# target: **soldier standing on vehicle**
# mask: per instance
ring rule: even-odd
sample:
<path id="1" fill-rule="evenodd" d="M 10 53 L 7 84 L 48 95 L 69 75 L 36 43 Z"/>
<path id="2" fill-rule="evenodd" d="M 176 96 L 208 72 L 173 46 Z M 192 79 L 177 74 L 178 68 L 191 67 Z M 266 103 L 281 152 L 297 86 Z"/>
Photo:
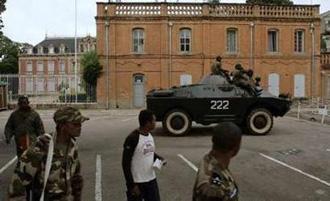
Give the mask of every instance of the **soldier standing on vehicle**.
<path id="1" fill-rule="evenodd" d="M 236 156 L 240 149 L 242 134 L 241 130 L 236 124 L 229 122 L 219 124 L 215 129 L 215 132 L 212 137 L 212 149 L 209 153 L 204 156 L 197 174 L 196 181 L 194 186 L 193 195 L 193 201 L 238 201 L 239 190 L 229 169 L 230 160 L 235 156 Z"/>
<path id="2" fill-rule="evenodd" d="M 215 61 L 214 62 L 211 67 L 211 73 L 214 75 L 219 75 L 224 77 L 228 80 L 229 80 L 228 77 L 229 79 L 228 71 L 223 69 L 222 66 L 222 58 L 221 56 L 217 56 Z"/>
<path id="3" fill-rule="evenodd" d="M 151 111 L 147 110 L 142 110 L 139 115 L 139 121 L 140 127 L 132 132 L 125 140 L 124 144 L 124 148 L 122 160 L 122 166 L 124 173 L 126 182 L 127 190 L 126 194 L 127 196 L 127 201 L 160 201 L 159 191 L 155 172 L 153 167 L 157 161 L 165 165 L 165 160 L 161 157 L 155 153 L 155 145 L 153 137 L 150 132 L 154 129 L 156 124 L 156 120 L 155 116 Z"/>
<path id="4" fill-rule="evenodd" d="M 78 152 L 76 144 L 76 138 L 80 136 L 81 132 L 81 123 L 89 119 L 83 116 L 78 110 L 72 107 L 64 107 L 57 110 L 54 114 L 54 120 L 56 124 L 56 132 L 52 136 L 54 144 L 53 150 L 49 150 L 51 146 L 40 141 L 37 141 L 35 146 L 29 147 L 22 155 L 19 161 L 19 166 L 15 170 L 9 190 L 8 197 L 8 201 L 16 201 L 25 200 L 25 186 L 32 185 L 32 197 L 31 201 L 39 201 L 42 194 L 44 191 L 44 201 L 81 201 L 81 193 L 83 185 L 83 179 L 80 173 L 80 163 L 78 157 Z M 45 161 L 48 156 L 52 154 L 52 159 L 49 164 Z M 46 174 L 48 164 L 50 168 L 48 180 Z M 44 134 L 41 138 L 48 134 Z M 44 189 L 44 184 L 46 185 Z"/>
<path id="5" fill-rule="evenodd" d="M 7 144 L 10 144 L 11 139 L 14 135 L 16 146 L 17 156 L 20 157 L 25 150 L 36 141 L 36 138 L 44 133 L 44 127 L 41 119 L 38 113 L 29 106 L 29 102 L 28 97 L 24 96 L 20 96 L 18 100 L 18 109 L 13 112 L 10 116 L 6 124 L 5 128 L 5 132 L 4 132 Z"/>

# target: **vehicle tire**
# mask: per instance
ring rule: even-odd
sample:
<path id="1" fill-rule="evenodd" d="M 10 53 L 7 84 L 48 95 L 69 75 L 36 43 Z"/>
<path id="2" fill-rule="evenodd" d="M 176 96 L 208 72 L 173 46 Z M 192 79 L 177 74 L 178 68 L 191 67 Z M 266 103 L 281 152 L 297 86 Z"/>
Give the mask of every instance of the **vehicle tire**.
<path id="1" fill-rule="evenodd" d="M 192 123 L 191 117 L 184 111 L 183 110 L 176 109 L 169 111 L 165 116 L 163 122 L 163 128 L 165 128 L 171 135 L 176 136 L 181 136 L 186 134 L 190 131 Z"/>
<path id="2" fill-rule="evenodd" d="M 246 126 L 249 133 L 249 134 L 256 135 L 265 135 L 268 133 L 269 133 L 273 126 L 273 117 L 271 113 L 267 109 L 263 108 L 255 108 L 257 109 L 253 109 L 248 115 L 246 121 Z"/>

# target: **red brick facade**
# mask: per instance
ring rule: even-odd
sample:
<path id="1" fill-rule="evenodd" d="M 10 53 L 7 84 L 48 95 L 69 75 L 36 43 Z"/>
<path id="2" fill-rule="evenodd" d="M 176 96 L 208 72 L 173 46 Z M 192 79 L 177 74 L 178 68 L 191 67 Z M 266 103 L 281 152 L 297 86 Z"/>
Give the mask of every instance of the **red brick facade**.
<path id="1" fill-rule="evenodd" d="M 314 48 L 314 55 L 319 55 L 320 45 L 320 22 L 318 6 L 292 6 L 288 7 L 274 6 L 252 6 L 244 4 L 214 4 L 158 3 L 98 3 L 96 20 L 97 26 L 97 49 L 104 71 L 98 82 L 98 102 L 104 106 L 109 102 L 109 107 L 134 107 L 137 98 L 136 89 L 135 75 L 144 75 L 143 85 L 145 93 L 154 88 L 165 88 L 180 84 L 184 75 L 192 76 L 192 83 L 196 83 L 204 76 L 210 73 L 210 66 L 216 56 L 220 54 L 223 58 L 223 67 L 231 71 L 236 63 L 240 63 L 246 68 L 253 68 L 256 75 L 261 76 L 262 80 L 262 86 L 267 90 L 270 77 L 278 78 L 278 93 L 287 92 L 301 96 L 321 96 L 320 65 L 319 56 L 312 59 L 312 52 Z M 189 30 L 189 51 L 183 51 L 184 29 Z M 142 42 L 138 42 L 141 37 L 135 30 L 143 30 Z M 135 47 L 137 43 L 141 45 L 142 51 L 136 51 Z M 295 48 L 300 41 L 300 49 Z M 302 78 L 303 82 L 299 81 L 298 77 Z M 312 73 L 314 77 L 312 82 Z"/>

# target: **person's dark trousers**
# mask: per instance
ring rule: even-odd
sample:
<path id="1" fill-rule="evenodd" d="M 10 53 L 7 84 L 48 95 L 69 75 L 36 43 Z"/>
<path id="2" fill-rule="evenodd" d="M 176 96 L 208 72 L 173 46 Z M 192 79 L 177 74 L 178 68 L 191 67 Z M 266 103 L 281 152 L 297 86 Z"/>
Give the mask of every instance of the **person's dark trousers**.
<path id="1" fill-rule="evenodd" d="M 160 201 L 160 198 L 158 185 L 156 179 L 152 180 L 153 181 L 142 183 L 138 183 L 138 186 L 140 190 L 141 194 L 141 196 L 134 196 L 127 192 L 127 201 Z"/>

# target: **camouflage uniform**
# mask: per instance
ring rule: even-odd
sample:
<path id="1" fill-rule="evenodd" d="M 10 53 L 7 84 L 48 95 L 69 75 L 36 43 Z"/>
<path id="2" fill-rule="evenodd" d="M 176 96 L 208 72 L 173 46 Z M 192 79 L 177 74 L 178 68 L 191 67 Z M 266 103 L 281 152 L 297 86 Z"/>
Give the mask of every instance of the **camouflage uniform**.
<path id="1" fill-rule="evenodd" d="M 193 193 L 193 201 L 238 201 L 238 188 L 229 170 L 227 169 L 221 169 L 220 165 L 216 159 L 212 155 L 208 154 L 204 157 L 198 172 Z"/>
<path id="2" fill-rule="evenodd" d="M 75 138 L 71 138 L 70 142 L 66 145 L 61 144 L 57 144 L 54 137 L 55 144 L 54 149 L 52 164 L 45 191 L 45 197 L 44 201 L 81 201 L 82 184 L 76 182 L 82 182 L 82 177 L 80 173 L 80 162 L 78 158 L 78 151 Z M 9 200 L 19 200 L 25 198 L 25 186 L 30 185 L 32 186 L 32 201 L 39 201 L 42 192 L 47 158 L 48 148 L 38 141 L 35 145 L 30 147 L 24 152 L 19 161 L 19 165 L 15 170 L 9 190 Z M 60 123 L 71 122 L 75 123 L 82 122 L 89 119 L 82 116 L 78 110 L 71 107 L 65 107 L 56 111 L 54 115 L 54 119 L 57 124 Z"/>
<path id="3" fill-rule="evenodd" d="M 9 142 L 14 135 L 16 144 L 17 156 L 20 157 L 25 150 L 36 141 L 36 138 L 44 133 L 44 127 L 41 119 L 38 113 L 32 109 L 28 110 L 22 110 L 18 109 L 11 114 L 6 124 L 5 129 L 5 136 L 7 141 Z"/>
<path id="4" fill-rule="evenodd" d="M 222 66 L 221 62 L 216 60 L 213 64 L 212 63 L 211 70 L 212 74 L 217 75 L 222 75 Z"/>

